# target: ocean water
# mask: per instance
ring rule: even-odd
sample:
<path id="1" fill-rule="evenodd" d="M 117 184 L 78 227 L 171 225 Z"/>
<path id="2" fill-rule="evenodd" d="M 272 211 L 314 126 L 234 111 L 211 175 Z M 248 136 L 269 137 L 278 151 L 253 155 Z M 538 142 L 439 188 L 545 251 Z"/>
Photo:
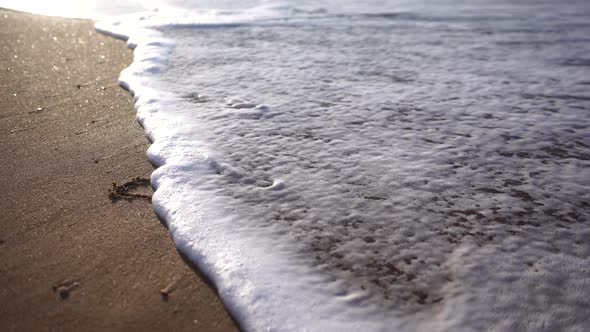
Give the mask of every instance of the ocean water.
<path id="1" fill-rule="evenodd" d="M 463 1 L 455 0 L 427 1 L 177 1 L 155 2 L 122 16 L 103 18 L 96 25 L 97 30 L 127 40 L 134 53 L 134 63 L 121 74 L 120 83 L 135 96 L 138 118 L 152 144 L 147 155 L 158 168 L 152 175 L 155 211 L 167 222 L 177 247 L 200 267 L 218 288 L 221 298 L 243 328 L 249 331 L 583 331 L 590 329 L 590 43 L 590 3 L 582 0 Z"/>

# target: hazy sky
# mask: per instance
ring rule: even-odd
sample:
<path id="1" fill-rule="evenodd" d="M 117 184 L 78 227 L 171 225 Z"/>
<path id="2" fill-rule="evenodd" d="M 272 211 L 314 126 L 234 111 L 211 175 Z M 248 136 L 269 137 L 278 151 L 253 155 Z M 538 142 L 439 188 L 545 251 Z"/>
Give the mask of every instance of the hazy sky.
<path id="1" fill-rule="evenodd" d="M 54 0 L 50 1 L 44 0 L 0 0 L 0 7 L 53 16 L 58 16 L 76 18 L 92 18 L 97 19 L 102 16 L 122 14 L 150 9 L 154 8 L 155 1 L 116 0 L 111 0 L 107 1 L 103 0 Z"/>

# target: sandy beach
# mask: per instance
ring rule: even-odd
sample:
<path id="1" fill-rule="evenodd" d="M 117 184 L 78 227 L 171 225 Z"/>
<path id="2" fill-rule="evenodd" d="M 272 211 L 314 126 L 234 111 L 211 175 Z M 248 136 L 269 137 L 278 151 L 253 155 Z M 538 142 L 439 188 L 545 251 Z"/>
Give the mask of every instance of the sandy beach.
<path id="1" fill-rule="evenodd" d="M 0 203 L 0 331 L 11 331 L 171 330 L 222 331 L 236 330 L 235 324 L 225 310 L 214 290 L 180 257 L 166 229 L 156 217 L 149 202 L 150 190 L 148 180 L 153 169 L 146 158 L 147 141 L 140 126 L 136 123 L 132 97 L 117 85 L 118 73 L 132 61 L 132 54 L 124 42 L 96 33 L 90 21 L 52 18 L 0 10 L 0 139 L 2 196 Z"/>

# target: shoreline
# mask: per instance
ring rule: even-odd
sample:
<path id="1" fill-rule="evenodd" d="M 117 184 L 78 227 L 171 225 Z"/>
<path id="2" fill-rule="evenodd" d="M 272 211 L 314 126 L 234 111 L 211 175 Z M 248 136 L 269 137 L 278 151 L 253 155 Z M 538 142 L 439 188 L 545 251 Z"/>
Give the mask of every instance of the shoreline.
<path id="1" fill-rule="evenodd" d="M 47 17 L 0 9 L 0 35 L 2 39 L 0 70 L 3 74 L 0 80 L 0 151 L 3 155 L 1 183 L 3 188 L 0 246 L 0 297 L 4 304 L 0 310 L 0 329 L 5 331 L 18 330 L 126 330 L 130 329 L 231 331 L 237 329 L 215 292 L 200 275 L 186 264 L 176 250 L 167 230 L 159 221 L 147 199 L 151 192 L 149 177 L 153 169 L 145 154 L 149 144 L 140 126 L 136 123 L 132 97 L 117 85 L 118 73 L 132 61 L 132 54 L 123 41 L 95 32 L 92 21 Z"/>

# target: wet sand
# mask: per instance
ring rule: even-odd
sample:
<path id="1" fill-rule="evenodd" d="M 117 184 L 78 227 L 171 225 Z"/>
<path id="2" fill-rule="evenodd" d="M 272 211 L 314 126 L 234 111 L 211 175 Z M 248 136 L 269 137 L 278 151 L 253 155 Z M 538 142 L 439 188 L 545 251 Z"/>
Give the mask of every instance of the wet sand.
<path id="1" fill-rule="evenodd" d="M 182 260 L 165 228 L 156 217 L 148 200 L 151 190 L 146 180 L 153 170 L 146 157 L 147 141 L 140 126 L 136 123 L 132 98 L 116 84 L 119 72 L 132 61 L 132 53 L 123 42 L 95 33 L 91 21 L 54 18 L 18 13 L 0 9 L 0 165 L 0 183 L 2 190 L 0 201 L 0 331 L 46 330 L 75 331 L 106 330 L 168 330 L 231 331 L 237 329 L 213 289 Z M 113 192 L 113 183 L 119 185 L 131 182 Z"/>

